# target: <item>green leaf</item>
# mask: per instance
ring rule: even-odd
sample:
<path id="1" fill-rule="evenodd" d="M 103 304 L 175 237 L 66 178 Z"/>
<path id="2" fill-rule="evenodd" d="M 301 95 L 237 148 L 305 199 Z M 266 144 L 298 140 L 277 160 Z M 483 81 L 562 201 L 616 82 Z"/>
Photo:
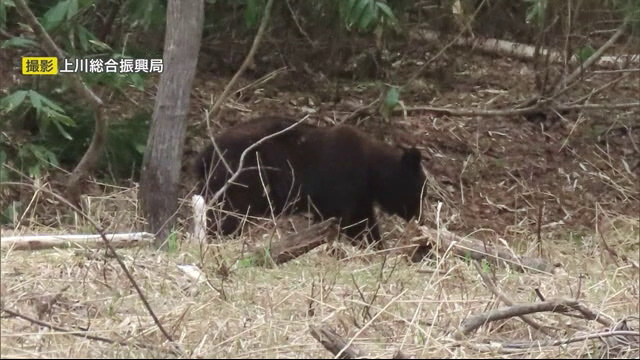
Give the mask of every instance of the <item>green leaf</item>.
<path id="1" fill-rule="evenodd" d="M 372 0 L 359 0 L 354 9 L 353 8 L 349 15 L 350 17 L 350 24 L 359 23 L 365 17 L 370 14 L 372 7 Z M 362 29 L 361 25 L 359 28 Z"/>
<path id="2" fill-rule="evenodd" d="M 68 140 L 73 140 L 73 138 L 62 126 L 60 121 L 53 121 L 54 124 L 58 130 L 62 135 L 64 137 Z"/>
<path id="3" fill-rule="evenodd" d="M 91 35 L 91 33 L 87 31 L 87 33 L 93 38 L 88 42 L 91 44 L 95 47 L 96 50 L 103 51 L 113 52 L 113 50 L 109 45 L 94 38 L 92 33 Z M 126 56 L 122 56 L 122 58 L 129 58 Z"/>
<path id="4" fill-rule="evenodd" d="M 43 164 L 39 165 L 48 165 L 50 164 L 57 165 L 58 161 L 54 153 L 49 150 L 43 146 L 39 145 L 35 145 L 31 144 L 28 148 L 31 153 Z"/>
<path id="5" fill-rule="evenodd" d="M 41 98 L 37 92 L 30 90 L 29 93 L 29 97 L 32 107 L 36 109 L 36 114 L 38 118 L 40 117 L 42 109 L 43 109 Z M 32 96 L 32 94 L 34 94 L 37 96 Z"/>
<path id="6" fill-rule="evenodd" d="M 55 121 L 70 127 L 76 126 L 76 125 L 72 118 L 66 115 L 53 110 L 48 110 L 48 112 Z"/>
<path id="7" fill-rule="evenodd" d="M 254 266 L 256 262 L 256 259 L 252 256 L 250 256 L 239 260 L 238 263 L 238 268 L 246 268 Z"/>
<path id="8" fill-rule="evenodd" d="M 8 113 L 17 107 L 22 104 L 26 96 L 30 91 L 20 90 L 6 96 L 0 100 L 0 110 L 4 110 Z"/>
<path id="9" fill-rule="evenodd" d="M 583 63 L 595 53 L 595 49 L 590 45 L 588 45 L 578 49 L 575 55 L 580 63 Z"/>
<path id="10" fill-rule="evenodd" d="M 387 92 L 386 97 L 385 95 L 384 104 L 387 109 L 392 110 L 398 105 L 400 96 L 400 92 L 398 87 L 396 86 L 392 86 Z"/>
<path id="11" fill-rule="evenodd" d="M 36 48 L 39 44 L 31 39 L 17 36 L 9 39 L 3 42 L 0 46 L 0 48 L 16 47 L 29 48 Z"/>
<path id="12" fill-rule="evenodd" d="M 367 0 L 349 0 L 345 3 L 347 4 L 345 8 L 345 16 L 347 17 L 351 17 L 355 10 L 354 10 L 359 3 L 369 1 Z"/>
<path id="13" fill-rule="evenodd" d="M 4 182 L 9 180 L 9 177 L 8 172 L 4 165 L 7 163 L 7 156 L 5 152 L 6 151 L 0 150 L 0 182 Z"/>
<path id="14" fill-rule="evenodd" d="M 144 79 L 141 74 L 137 74 L 133 73 L 129 78 L 131 85 L 135 88 L 140 91 L 144 91 Z"/>
<path id="15" fill-rule="evenodd" d="M 28 172 L 27 170 L 28 175 L 32 178 L 36 178 L 40 177 L 41 173 L 41 166 L 37 164 L 28 167 Z"/>
<path id="16" fill-rule="evenodd" d="M 364 30 L 368 29 L 371 24 L 374 23 L 378 16 L 377 10 L 378 9 L 374 7 L 374 8 L 368 10 L 364 12 L 363 16 L 361 17 L 358 25 L 360 30 Z"/>
<path id="17" fill-rule="evenodd" d="M 68 8 L 66 15 L 66 19 L 69 20 L 73 18 L 77 13 L 78 11 L 78 0 L 67 0 L 69 5 Z"/>
<path id="18" fill-rule="evenodd" d="M 15 7 L 14 1 L 10 0 L 0 0 L 0 28 L 5 30 L 6 26 L 7 12 L 6 8 L 12 6 L 10 7 Z"/>
<path id="19" fill-rule="evenodd" d="M 524 0 L 527 2 L 531 3 L 531 5 L 527 12 L 526 17 L 526 23 L 536 22 L 539 25 L 543 24 L 545 17 L 545 10 L 547 7 L 547 0 Z"/>
<path id="20" fill-rule="evenodd" d="M 90 42 L 89 44 L 89 39 L 92 35 L 85 27 L 81 25 L 77 25 L 77 26 L 76 30 L 81 49 L 85 52 L 89 50 Z"/>
<path id="21" fill-rule="evenodd" d="M 52 152 L 48 150 L 46 150 L 45 154 L 44 154 L 50 165 L 57 166 L 59 166 L 59 164 L 57 156 Z"/>
<path id="22" fill-rule="evenodd" d="M 244 14 L 245 25 L 250 28 L 255 26 L 260 18 L 262 13 L 263 5 L 263 1 L 259 0 L 247 0 L 247 2 Z"/>
<path id="23" fill-rule="evenodd" d="M 376 6 L 389 18 L 391 19 L 395 19 L 395 15 L 394 15 L 392 10 L 391 9 L 386 3 L 380 2 L 376 2 Z"/>
<path id="24" fill-rule="evenodd" d="M 168 252 L 171 253 L 175 252 L 179 249 L 178 248 L 177 236 L 175 231 L 172 231 L 169 235 L 167 239 Z"/>
<path id="25" fill-rule="evenodd" d="M 0 223 L 5 225 L 14 223 L 14 219 L 16 218 L 18 214 L 22 212 L 22 201 L 12 201 L 12 203 L 5 208 L 0 216 Z"/>
<path id="26" fill-rule="evenodd" d="M 30 101 L 31 99 L 33 105 L 34 99 L 36 97 L 37 97 L 39 101 L 40 101 L 45 104 L 45 106 L 52 109 L 57 112 L 63 115 L 65 111 L 58 105 L 54 102 L 50 100 L 46 97 L 42 95 L 35 91 L 30 91 Z"/>
<path id="27" fill-rule="evenodd" d="M 393 25 L 397 24 L 397 20 L 393 12 L 389 6 L 385 3 L 381 2 L 376 2 L 377 7 L 384 15 L 388 23 Z"/>
<path id="28" fill-rule="evenodd" d="M 44 14 L 41 22 L 47 31 L 51 30 L 55 28 L 64 20 L 65 16 L 68 12 L 69 8 L 69 0 L 63 0 L 58 3 Z"/>
<path id="29" fill-rule="evenodd" d="M 6 13 L 5 4 L 2 2 L 0 2 L 0 29 L 5 29 L 6 27 Z"/>
<path id="30" fill-rule="evenodd" d="M 146 149 L 146 145 L 144 144 L 136 144 L 134 145 L 135 149 L 139 154 L 144 155 L 145 149 Z"/>

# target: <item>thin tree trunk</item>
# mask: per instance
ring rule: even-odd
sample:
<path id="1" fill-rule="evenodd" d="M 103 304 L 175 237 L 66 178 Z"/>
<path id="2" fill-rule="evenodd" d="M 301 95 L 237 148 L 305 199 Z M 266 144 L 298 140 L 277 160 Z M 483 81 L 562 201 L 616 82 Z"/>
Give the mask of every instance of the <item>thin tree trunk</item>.
<path id="1" fill-rule="evenodd" d="M 164 66 L 156 96 L 153 118 L 142 167 L 139 196 L 143 214 L 148 223 L 148 231 L 156 234 L 156 247 L 163 247 L 174 223 L 174 215 L 177 209 L 178 184 L 180 179 L 181 160 L 187 123 L 186 119 L 189 109 L 191 88 L 196 69 L 202 34 L 204 14 L 204 0 L 168 0 L 167 21 L 164 48 Z"/>

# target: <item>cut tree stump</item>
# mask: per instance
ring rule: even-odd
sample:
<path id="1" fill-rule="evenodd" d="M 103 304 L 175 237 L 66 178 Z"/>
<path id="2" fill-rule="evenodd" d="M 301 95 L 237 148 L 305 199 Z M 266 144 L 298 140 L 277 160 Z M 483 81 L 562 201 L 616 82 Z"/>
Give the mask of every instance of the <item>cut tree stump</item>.
<path id="1" fill-rule="evenodd" d="M 83 248 L 104 248 L 104 241 L 100 235 L 92 234 L 70 235 L 65 234 L 61 235 L 33 235 L 2 237 L 0 240 L 0 249 L 27 250 L 38 250 L 56 248 L 70 248 L 74 247 Z M 142 232 L 136 233 L 127 233 L 105 234 L 105 236 L 110 242 L 113 248 L 129 248 L 144 245 L 152 244 L 155 238 L 153 234 Z"/>
<path id="2" fill-rule="evenodd" d="M 255 250 L 252 254 L 245 258 L 254 265 L 268 267 L 285 263 L 306 253 L 327 242 L 330 237 L 334 237 L 337 233 L 336 221 L 333 218 L 325 221 L 315 224 L 300 232 L 289 235 L 279 241 L 271 243 L 270 247 L 266 246 Z"/>

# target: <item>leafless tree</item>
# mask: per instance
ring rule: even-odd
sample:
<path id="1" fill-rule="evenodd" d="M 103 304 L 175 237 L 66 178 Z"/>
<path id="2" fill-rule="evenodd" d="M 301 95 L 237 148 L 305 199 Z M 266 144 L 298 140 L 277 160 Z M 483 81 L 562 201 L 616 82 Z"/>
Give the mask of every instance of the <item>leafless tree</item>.
<path id="1" fill-rule="evenodd" d="M 204 15 L 204 0 L 168 0 L 167 19 L 164 49 L 164 66 L 156 96 L 151 128 L 143 161 L 140 184 L 139 199 L 143 216 L 148 220 L 148 231 L 156 234 L 156 246 L 162 248 L 174 222 L 174 215 L 177 209 L 178 185 L 180 178 L 181 160 L 187 124 L 187 117 L 190 100 L 190 93 L 196 69 L 202 34 Z"/>

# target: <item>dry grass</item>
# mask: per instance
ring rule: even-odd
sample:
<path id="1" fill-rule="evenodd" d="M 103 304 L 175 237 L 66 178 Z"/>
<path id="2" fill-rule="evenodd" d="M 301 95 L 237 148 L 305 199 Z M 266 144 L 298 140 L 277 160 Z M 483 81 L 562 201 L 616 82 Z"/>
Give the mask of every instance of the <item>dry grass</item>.
<path id="1" fill-rule="evenodd" d="M 594 356 L 601 341 L 587 340 L 567 345 L 518 350 L 487 346 L 491 342 L 511 343 L 550 339 L 517 319 L 493 322 L 472 333 L 466 341 L 454 341 L 452 335 L 459 324 L 470 316 L 502 306 L 484 284 L 478 272 L 466 261 L 449 256 L 420 264 L 411 264 L 400 256 L 369 255 L 345 245 L 348 258 L 337 260 L 327 255 L 321 248 L 274 269 L 255 268 L 237 261 L 247 238 L 213 245 L 202 255 L 198 246 L 181 245 L 187 232 L 177 229 L 177 244 L 172 251 L 159 253 L 149 249 L 131 249 L 118 251 L 165 328 L 188 357 L 283 358 L 314 358 L 331 356 L 308 332 L 309 325 L 329 324 L 346 339 L 373 357 L 390 358 L 396 350 L 418 357 L 522 357 L 533 358 Z M 62 357 L 141 358 L 170 356 L 166 342 L 116 261 L 100 251 L 51 250 L 35 252 L 6 251 L 2 253 L 2 307 L 79 334 L 92 335 L 125 342 L 127 346 L 106 343 L 55 331 L 3 313 L 1 347 L 2 357 Z M 638 268 L 618 258 L 614 261 L 595 232 L 578 238 L 549 232 L 544 240 L 546 256 L 554 263 L 563 263 L 565 272 L 554 274 L 524 274 L 500 268 L 492 269 L 499 289 L 515 303 L 539 302 L 534 291 L 538 289 L 546 297 L 576 297 L 589 308 L 602 312 L 616 321 L 639 314 Z M 91 216 L 105 223 L 111 232 L 132 231 L 136 226 L 135 189 L 119 189 L 104 197 L 91 199 Z M 632 261 L 638 262 L 639 230 L 637 219 L 603 213 L 604 235 L 609 246 Z M 601 324 L 560 314 L 540 313 L 530 316 L 554 335 L 553 339 L 564 339 L 604 330 Z M 35 227 L 16 231 L 20 233 L 68 233 L 87 232 L 90 228 L 82 219 L 61 219 L 58 229 Z M 194 285 L 179 268 L 178 264 L 199 264 L 210 280 Z M 220 275 L 220 262 L 232 267 L 229 276 Z M 533 243 L 513 245 L 522 250 L 536 251 Z M 638 330 L 638 320 L 630 318 L 629 327 Z"/>

